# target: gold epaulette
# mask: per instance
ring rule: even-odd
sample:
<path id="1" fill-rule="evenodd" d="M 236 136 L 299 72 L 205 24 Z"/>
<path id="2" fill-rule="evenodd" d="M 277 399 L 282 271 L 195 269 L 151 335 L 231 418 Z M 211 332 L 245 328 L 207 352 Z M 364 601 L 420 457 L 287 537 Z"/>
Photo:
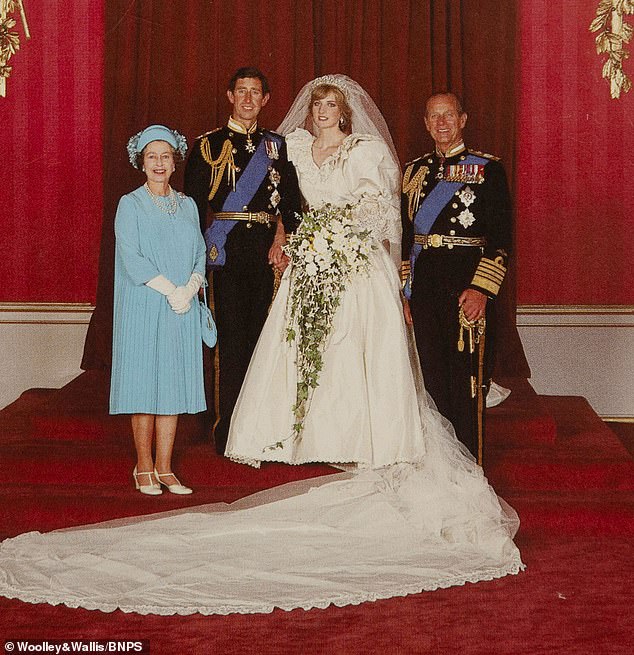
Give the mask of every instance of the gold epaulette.
<path id="1" fill-rule="evenodd" d="M 221 126 L 206 132 L 196 137 L 196 140 L 200 139 L 218 131 L 222 129 L 222 126 Z"/>
<path id="2" fill-rule="evenodd" d="M 408 216 L 410 221 L 412 221 L 415 213 L 418 209 L 423 192 L 424 181 L 429 171 L 429 166 L 421 165 L 416 172 L 412 175 L 414 164 L 422 158 L 407 164 L 403 177 L 402 186 L 402 191 L 408 198 Z"/>
<path id="3" fill-rule="evenodd" d="M 412 160 L 407 162 L 404 167 L 408 167 L 413 164 L 424 159 L 428 158 L 433 153 L 425 153 L 425 154 Z"/>
<path id="4" fill-rule="evenodd" d="M 500 161 L 501 159 L 500 157 L 487 153 L 470 149 L 467 150 L 471 154 L 485 158 L 495 161 Z"/>
<path id="5" fill-rule="evenodd" d="M 486 291 L 491 297 L 496 297 L 498 293 L 505 276 L 507 269 L 504 265 L 504 257 L 498 256 L 494 260 L 484 257 L 481 258 L 472 280 L 471 284 Z"/>
<path id="6" fill-rule="evenodd" d="M 212 201 L 218 189 L 225 170 L 227 171 L 227 182 L 235 189 L 235 179 L 236 167 L 233 154 L 233 143 L 227 138 L 217 159 L 213 159 L 213 154 L 207 136 L 203 136 L 200 142 L 200 148 L 201 154 L 204 160 L 211 169 L 210 184 L 210 191 L 207 199 Z"/>

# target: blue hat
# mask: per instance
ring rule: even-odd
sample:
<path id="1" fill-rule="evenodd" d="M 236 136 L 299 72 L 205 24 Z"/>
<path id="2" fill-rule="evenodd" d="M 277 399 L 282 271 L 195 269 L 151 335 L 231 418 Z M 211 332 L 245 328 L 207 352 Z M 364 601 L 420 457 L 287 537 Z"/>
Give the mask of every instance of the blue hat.
<path id="1" fill-rule="evenodd" d="M 157 140 L 165 141 L 171 145 L 176 149 L 177 147 L 177 142 L 174 133 L 168 128 L 162 125 L 151 125 L 143 130 L 140 135 L 137 145 L 137 151 L 141 152 L 146 145 L 151 142 Z"/>
<path id="2" fill-rule="evenodd" d="M 185 137 L 178 132 L 162 125 L 152 125 L 131 137 L 128 142 L 127 147 L 130 163 L 137 169 L 137 157 L 143 150 L 148 143 L 159 140 L 167 142 L 184 158 L 187 151 L 187 143 Z"/>

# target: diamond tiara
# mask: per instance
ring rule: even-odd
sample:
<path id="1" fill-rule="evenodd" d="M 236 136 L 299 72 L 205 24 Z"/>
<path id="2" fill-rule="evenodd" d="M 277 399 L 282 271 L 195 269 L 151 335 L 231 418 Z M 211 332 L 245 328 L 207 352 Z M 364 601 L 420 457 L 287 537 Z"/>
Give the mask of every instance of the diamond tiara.
<path id="1" fill-rule="evenodd" d="M 329 74 L 316 78 L 311 85 L 311 90 L 319 86 L 327 84 L 339 88 L 347 97 L 350 90 L 350 86 L 347 82 L 345 76 Z"/>

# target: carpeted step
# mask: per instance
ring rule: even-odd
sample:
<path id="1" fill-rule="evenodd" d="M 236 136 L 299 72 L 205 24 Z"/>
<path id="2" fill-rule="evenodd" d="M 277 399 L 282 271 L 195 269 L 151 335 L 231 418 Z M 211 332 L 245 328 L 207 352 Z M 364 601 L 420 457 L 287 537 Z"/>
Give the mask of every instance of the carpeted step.
<path id="1" fill-rule="evenodd" d="M 518 512 L 520 519 L 520 535 L 550 535 L 562 537 L 562 535 L 611 537 L 613 536 L 634 537 L 634 491 L 604 491 L 594 491 L 511 493 L 503 498 Z"/>
<path id="2" fill-rule="evenodd" d="M 109 416 L 109 375 L 100 371 L 88 371 L 83 373 L 64 387 L 48 395 L 46 402 L 39 406 L 31 415 L 29 421 L 30 437 L 49 440 L 102 442 L 107 441 L 116 442 L 131 438 L 130 416 L 126 415 Z M 176 438 L 183 444 L 198 441 L 204 441 L 208 438 L 210 419 L 203 413 L 193 415 L 181 415 Z"/>
<path id="3" fill-rule="evenodd" d="M 27 434 L 31 432 L 32 417 L 42 411 L 50 399 L 60 390 L 47 388 L 33 388 L 24 392 L 12 403 L 0 410 L 0 443 L 5 443 L 22 439 Z"/>
<path id="4" fill-rule="evenodd" d="M 581 435 L 596 432 L 602 432 L 609 429 L 584 397 L 576 396 L 558 396 L 542 395 L 540 397 L 547 411 L 553 418 L 557 425 L 558 440 L 563 441 L 571 438 L 575 439 Z"/>
<path id="5" fill-rule="evenodd" d="M 503 448 L 523 446 L 528 447 L 554 444 L 557 437 L 557 425 L 546 403 L 536 393 L 526 380 L 515 380 L 507 382 L 508 387 L 512 390 L 511 394 L 503 403 L 487 410 L 486 419 L 486 435 L 485 440 L 486 448 L 491 451 Z"/>
<path id="6" fill-rule="evenodd" d="M 502 492 L 510 490 L 570 490 L 609 489 L 634 490 L 634 461 L 616 436 L 599 418 L 583 398 L 557 399 L 559 407 L 570 407 L 568 419 L 554 412 L 553 416 L 557 420 L 558 436 L 556 444 L 539 448 L 510 448 L 496 452 L 489 462 L 485 457 L 485 473 L 495 488 Z M 545 402 L 549 409 L 555 404 L 545 397 Z"/>
<path id="7" fill-rule="evenodd" d="M 497 491 L 503 494 L 509 490 L 567 490 L 606 489 L 634 490 L 634 463 L 620 461 L 610 462 L 568 461 L 563 458 L 558 461 L 550 460 L 543 457 L 535 458 L 531 451 L 515 451 L 512 459 L 499 462 L 485 469 L 489 481 Z"/>
<path id="8" fill-rule="evenodd" d="M 59 389 L 43 388 L 32 388 L 25 391 L 14 401 L 5 407 L 0 412 L 0 423 L 8 422 L 15 417 L 21 418 L 36 411 L 50 401 L 52 396 L 58 393 Z"/>
<path id="9" fill-rule="evenodd" d="M 133 444 L 130 439 L 127 444 L 115 447 L 78 442 L 74 443 L 60 441 L 8 444 L 4 446 L 0 463 L 0 478 L 7 484 L 15 485 L 30 484 L 53 485 L 70 485 L 91 487 L 107 486 L 132 487 L 132 471 L 135 460 Z M 192 445 L 182 449 L 177 442 L 174 457 L 174 470 L 182 479 L 184 483 L 194 486 L 243 487 L 258 490 L 292 481 L 314 477 L 334 472 L 332 468 L 322 464 L 294 466 L 282 464 L 266 464 L 260 469 L 232 462 L 216 454 L 212 446 L 204 444 Z"/>
<path id="10" fill-rule="evenodd" d="M 181 496 L 165 491 L 161 496 L 148 496 L 134 490 L 130 480 L 125 484 L 116 484 L 92 486 L 83 486 L 79 491 L 77 485 L 21 484 L 18 489 L 5 486 L 0 487 L 0 504 L 11 507 L 11 512 L 0 513 L 0 540 L 30 531 L 48 532 L 52 530 L 113 520 L 128 517 L 149 515 L 160 512 L 175 511 L 186 511 L 186 508 L 213 503 L 230 503 L 260 490 L 243 486 L 233 487 L 195 486 L 193 495 Z"/>
<path id="11" fill-rule="evenodd" d="M 155 513 L 170 511 L 186 511 L 191 507 L 198 507 L 213 503 L 229 503 L 261 490 L 255 487 L 202 485 L 196 484 L 194 495 L 179 496 L 165 492 L 160 496 L 152 497 L 142 495 L 126 485 L 93 486 L 78 495 L 76 486 L 60 485 L 23 485 L 16 491 L 4 487 L 0 488 L 0 503 L 11 505 L 11 514 L 0 515 L 0 539 L 35 530 L 40 532 L 136 516 L 150 516 Z M 520 515 L 520 537 L 541 535 L 563 536 L 634 537 L 634 491 L 620 491 L 556 492 L 511 493 L 504 498 Z"/>
<path id="12" fill-rule="evenodd" d="M 86 412 L 82 414 L 59 414 L 47 406 L 46 411 L 39 413 L 31 418 L 31 438 L 80 442 L 110 442 L 114 443 L 132 439 L 130 416 L 101 414 Z M 177 431 L 177 440 L 182 444 L 203 441 L 207 438 L 208 423 L 202 414 L 195 415 L 182 415 L 179 419 Z"/>

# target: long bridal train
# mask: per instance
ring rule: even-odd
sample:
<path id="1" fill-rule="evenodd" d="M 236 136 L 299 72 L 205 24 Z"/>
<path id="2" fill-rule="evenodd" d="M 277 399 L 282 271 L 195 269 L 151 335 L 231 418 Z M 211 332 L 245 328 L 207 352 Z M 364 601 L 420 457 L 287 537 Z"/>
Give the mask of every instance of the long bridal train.
<path id="1" fill-rule="evenodd" d="M 426 424 L 426 452 L 418 463 L 344 472 L 276 487 L 230 504 L 214 504 L 158 515 L 128 519 L 42 534 L 34 531 L 0 543 L 0 594 L 32 603 L 64 604 L 70 607 L 151 614 L 219 614 L 270 612 L 274 609 L 323 608 L 331 604 L 340 606 L 497 578 L 524 568 L 512 538 L 519 524 L 515 512 L 495 496 L 481 470 L 463 451 L 445 420 L 429 406 L 419 378 L 418 389 Z"/>

